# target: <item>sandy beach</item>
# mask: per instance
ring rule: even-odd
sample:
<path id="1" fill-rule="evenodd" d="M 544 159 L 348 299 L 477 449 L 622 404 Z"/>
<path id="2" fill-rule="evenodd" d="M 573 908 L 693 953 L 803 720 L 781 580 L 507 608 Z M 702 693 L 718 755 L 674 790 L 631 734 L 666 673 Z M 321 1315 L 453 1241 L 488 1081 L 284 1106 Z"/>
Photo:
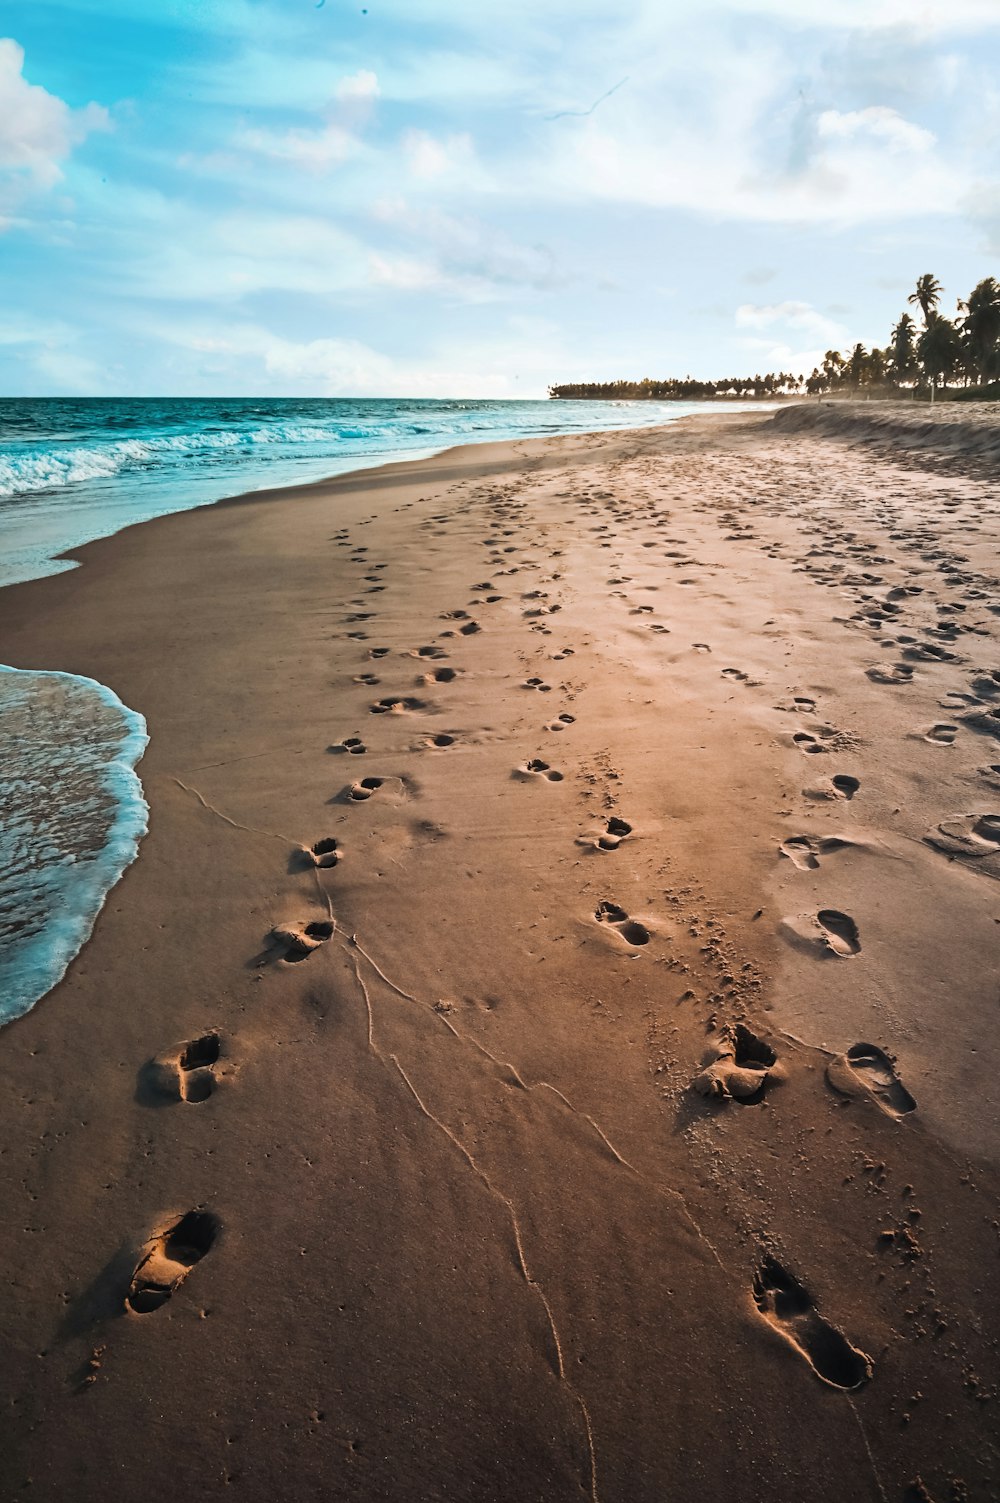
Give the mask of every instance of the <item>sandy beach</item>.
<path id="1" fill-rule="evenodd" d="M 988 1503 L 1000 1496 L 998 1312 L 1000 673 L 995 420 L 971 407 L 932 416 L 843 404 L 686 420 L 658 429 L 486 445 L 157 519 L 78 550 L 78 570 L 0 591 L 2 662 L 94 677 L 146 718 L 151 742 L 140 767 L 151 829 L 63 983 L 0 1036 L 3 1331 L 0 1497 L 71 1503 L 189 1498 L 414 1503 L 661 1503 L 738 1498 L 776 1503 Z"/>

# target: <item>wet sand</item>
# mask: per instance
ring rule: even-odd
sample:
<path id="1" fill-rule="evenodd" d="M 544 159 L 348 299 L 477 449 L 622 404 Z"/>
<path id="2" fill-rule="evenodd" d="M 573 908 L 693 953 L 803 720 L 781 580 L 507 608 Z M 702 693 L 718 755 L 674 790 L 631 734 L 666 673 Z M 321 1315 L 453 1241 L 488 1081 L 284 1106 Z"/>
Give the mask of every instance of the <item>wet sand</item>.
<path id="1" fill-rule="evenodd" d="M 0 1496 L 41 1499 L 454 1500 L 892 1500 L 986 1503 L 1000 1493 L 997 1441 L 1000 687 L 995 470 L 989 445 L 911 443 L 905 428 L 815 407 L 779 415 L 690 419 L 669 428 L 485 446 L 156 520 L 80 549 L 78 571 L 0 591 L 2 661 L 96 677 L 146 718 L 152 743 L 139 769 L 151 811 L 150 832 L 63 984 L 0 1036 L 3 1329 Z"/>

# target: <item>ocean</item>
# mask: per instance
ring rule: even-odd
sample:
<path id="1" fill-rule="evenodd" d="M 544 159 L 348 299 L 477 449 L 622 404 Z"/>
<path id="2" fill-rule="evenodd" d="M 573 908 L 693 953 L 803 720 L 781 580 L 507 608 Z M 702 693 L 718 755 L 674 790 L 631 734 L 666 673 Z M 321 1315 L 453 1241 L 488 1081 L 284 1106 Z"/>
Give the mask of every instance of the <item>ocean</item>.
<path id="1" fill-rule="evenodd" d="M 396 460 L 419 457 L 457 444 L 661 424 L 701 408 L 706 404 L 635 402 L 288 399 L 54 399 L 0 399 L 0 586 L 74 567 L 55 555 L 131 524 L 247 491 L 289 485 Z"/>
<path id="2" fill-rule="evenodd" d="M 457 444 L 654 425 L 707 409 L 708 403 L 289 399 L 53 399 L 0 399 L 0 587 L 76 567 L 58 555 L 136 522 L 254 490 L 283 486 L 436 452 Z M 0 668 L 0 1026 L 22 1015 L 56 985 L 88 938 L 108 892 L 138 853 L 148 811 L 135 768 L 148 742 L 143 717 L 102 684 L 65 673 Z"/>

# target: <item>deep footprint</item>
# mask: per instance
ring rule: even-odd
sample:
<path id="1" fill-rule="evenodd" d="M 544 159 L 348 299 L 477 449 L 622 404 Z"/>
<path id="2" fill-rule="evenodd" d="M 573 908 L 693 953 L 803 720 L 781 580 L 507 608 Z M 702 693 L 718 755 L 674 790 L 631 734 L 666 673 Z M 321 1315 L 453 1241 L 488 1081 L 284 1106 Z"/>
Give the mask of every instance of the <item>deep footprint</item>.
<path id="1" fill-rule="evenodd" d="M 178 1044 L 156 1056 L 143 1071 L 146 1080 L 158 1094 L 189 1103 L 201 1103 L 211 1096 L 218 1082 L 214 1068 L 220 1058 L 221 1036 L 213 1031 L 194 1039 Z"/>
<path id="2" fill-rule="evenodd" d="M 621 841 L 632 833 L 632 825 L 614 815 L 608 819 L 605 833 L 598 837 L 596 844 L 599 850 L 610 851 L 617 849 Z"/>
<path id="3" fill-rule="evenodd" d="M 306 853 L 317 868 L 328 869 L 335 867 L 339 862 L 341 854 L 339 850 L 337 840 L 331 836 L 317 841 Z"/>
<path id="4" fill-rule="evenodd" d="M 550 781 L 559 782 L 563 780 L 563 774 L 553 769 L 549 765 L 539 758 L 535 758 L 528 761 L 522 768 L 518 769 L 519 772 L 542 777 Z"/>
<path id="5" fill-rule="evenodd" d="M 303 929 L 276 928 L 272 931 L 271 942 L 281 951 L 279 958 L 288 963 L 299 963 L 305 960 L 332 937 L 335 927 L 332 919 L 309 922 Z"/>
<path id="6" fill-rule="evenodd" d="M 851 1345 L 843 1334 L 820 1315 L 807 1291 L 774 1257 L 766 1256 L 754 1278 L 753 1297 L 757 1308 L 765 1320 L 799 1352 L 822 1381 L 841 1390 L 855 1390 L 871 1379 L 873 1366 L 868 1356 Z"/>
<path id="7" fill-rule="evenodd" d="M 213 1092 L 217 1083 L 213 1067 L 219 1060 L 221 1044 L 219 1035 L 213 1032 L 189 1042 L 185 1047 L 178 1061 L 180 1076 L 180 1096 L 185 1102 L 198 1103 L 205 1101 Z"/>
<path id="8" fill-rule="evenodd" d="M 369 707 L 372 714 L 398 713 L 397 714 L 417 711 L 426 708 L 425 703 L 419 699 L 409 696 L 394 696 L 384 698 L 375 702 Z"/>
<path id="9" fill-rule="evenodd" d="M 136 1267 L 126 1298 L 126 1307 L 138 1314 L 150 1313 L 165 1304 L 195 1266 L 211 1250 L 219 1230 L 217 1219 L 209 1212 L 191 1211 L 154 1239 L 149 1250 Z"/>
<path id="10" fill-rule="evenodd" d="M 746 1105 L 760 1103 L 768 1086 L 785 1078 L 785 1070 L 779 1063 L 777 1052 L 770 1044 L 742 1024 L 723 1029 L 708 1050 L 701 1073 L 691 1082 L 694 1089 L 704 1096 L 720 1099 L 732 1099 Z"/>
<path id="11" fill-rule="evenodd" d="M 377 777 L 368 777 L 356 782 L 347 790 L 349 799 L 353 801 L 364 801 L 370 798 L 378 789 L 382 787 L 385 780 Z"/>
<path id="12" fill-rule="evenodd" d="M 823 909 L 817 915 L 817 921 L 824 933 L 826 943 L 829 949 L 839 956 L 852 956 L 860 952 L 861 948 L 858 928 L 854 920 L 848 915 L 835 910 Z"/>
<path id="13" fill-rule="evenodd" d="M 650 932 L 644 925 L 629 917 L 628 913 L 618 905 L 606 900 L 602 900 L 595 911 L 595 917 L 598 922 L 607 923 L 615 928 L 630 946 L 638 947 L 647 944 L 650 939 Z"/>

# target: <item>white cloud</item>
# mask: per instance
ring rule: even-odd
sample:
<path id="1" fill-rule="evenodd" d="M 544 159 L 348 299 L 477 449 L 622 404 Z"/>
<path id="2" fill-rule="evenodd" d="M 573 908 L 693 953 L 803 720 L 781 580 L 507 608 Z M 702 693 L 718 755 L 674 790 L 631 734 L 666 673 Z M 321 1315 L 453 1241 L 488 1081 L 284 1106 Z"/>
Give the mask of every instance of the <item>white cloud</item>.
<path id="1" fill-rule="evenodd" d="M 1000 12 L 995 0 L 838 0 L 835 6 L 824 0 L 728 0 L 732 9 L 791 21 L 797 25 L 842 30 L 864 29 L 874 30 L 900 23 L 915 24 L 934 32 L 981 28 L 990 29 L 1000 26 Z"/>
<path id="2" fill-rule="evenodd" d="M 403 134 L 402 147 L 412 175 L 417 180 L 461 180 L 471 186 L 474 181 L 481 185 L 483 176 L 476 158 L 475 146 L 469 133 L 456 133 L 440 139 L 421 129 L 409 129 Z"/>
<path id="3" fill-rule="evenodd" d="M 926 152 L 934 146 L 936 138 L 931 132 L 905 119 L 892 108 L 873 106 L 860 110 L 843 113 L 836 110 L 823 111 L 818 117 L 817 128 L 820 137 L 829 140 L 847 140 L 866 135 L 885 142 L 891 149 L 915 152 Z"/>
<path id="4" fill-rule="evenodd" d="M 240 386 L 255 390 L 335 396 L 511 397 L 522 394 L 510 374 L 512 346 L 434 350 L 424 359 L 392 357 L 356 339 L 327 337 L 298 342 L 254 324 L 188 327 L 174 322 L 149 331 L 186 354 L 206 355 L 213 375 L 227 369 L 236 373 Z M 540 355 L 536 340 L 527 346 L 538 361 L 538 372 L 530 371 L 539 390 L 544 390 L 544 355 Z M 526 344 L 517 338 L 512 344 L 524 361 Z"/>
<path id="5" fill-rule="evenodd" d="M 779 304 L 762 305 L 752 304 L 742 304 L 736 311 L 735 320 L 737 327 L 763 330 L 777 326 L 799 330 L 827 343 L 845 339 L 847 332 L 844 326 L 822 314 L 808 303 L 796 301 L 785 301 Z"/>
<path id="6" fill-rule="evenodd" d="M 253 153 L 316 175 L 323 175 L 345 162 L 357 152 L 359 143 L 353 134 L 336 124 L 328 124 L 318 130 L 291 130 L 280 132 L 261 130 L 244 130 L 236 136 L 234 143 L 236 150 Z"/>
<path id="7" fill-rule="evenodd" d="M 418 246 L 424 264 L 437 268 L 437 279 L 473 300 L 487 300 L 513 288 L 549 288 L 565 283 L 566 277 L 556 266 L 551 252 L 543 245 L 524 245 L 492 225 L 468 214 L 450 214 L 433 207 L 414 207 L 404 199 L 383 199 L 374 206 L 374 220 Z"/>
<path id="8" fill-rule="evenodd" d="M 325 298 L 369 284 L 366 248 L 355 238 L 323 218 L 298 214 L 236 212 L 209 219 L 176 203 L 170 230 L 153 238 L 152 227 L 161 220 L 158 207 L 143 241 L 143 254 L 132 259 L 122 275 L 123 290 L 158 300 L 229 302 L 263 291 L 286 290 Z"/>
<path id="9" fill-rule="evenodd" d="M 234 150 L 259 155 L 315 175 L 323 175 L 361 153 L 363 146 L 358 134 L 369 118 L 380 92 L 377 75 L 368 70 L 361 70 L 338 81 L 326 109 L 323 124 L 312 128 L 292 128 L 281 131 L 265 129 L 242 129 L 233 141 Z M 230 153 L 222 153 L 222 161 L 230 160 Z M 214 166 L 210 157 L 203 165 Z"/>
<path id="10" fill-rule="evenodd" d="M 373 252 L 369 255 L 369 266 L 372 281 L 376 284 L 404 291 L 414 291 L 426 289 L 435 285 L 440 281 L 440 273 L 433 265 L 405 256 L 386 256 Z"/>
<path id="11" fill-rule="evenodd" d="M 62 178 L 61 164 L 91 131 L 110 129 L 109 113 L 101 106 L 93 103 L 74 111 L 62 100 L 38 85 L 30 84 L 23 75 L 24 49 L 13 39 L 0 37 L 0 169 L 41 188 L 51 188 Z"/>
<path id="12" fill-rule="evenodd" d="M 805 302 L 790 300 L 779 303 L 765 305 L 745 304 L 736 309 L 735 322 L 738 329 L 760 331 L 738 338 L 737 345 L 746 351 L 752 363 L 763 369 L 789 371 L 796 374 L 807 374 L 820 363 L 826 350 L 832 348 L 844 349 L 856 342 L 858 335 Z M 803 349 L 800 340 L 809 341 L 810 347 Z"/>
<path id="13" fill-rule="evenodd" d="M 335 90 L 335 96 L 339 101 L 348 103 L 369 102 L 379 97 L 380 91 L 377 75 L 369 70 L 360 70 L 354 74 L 341 79 Z"/>

